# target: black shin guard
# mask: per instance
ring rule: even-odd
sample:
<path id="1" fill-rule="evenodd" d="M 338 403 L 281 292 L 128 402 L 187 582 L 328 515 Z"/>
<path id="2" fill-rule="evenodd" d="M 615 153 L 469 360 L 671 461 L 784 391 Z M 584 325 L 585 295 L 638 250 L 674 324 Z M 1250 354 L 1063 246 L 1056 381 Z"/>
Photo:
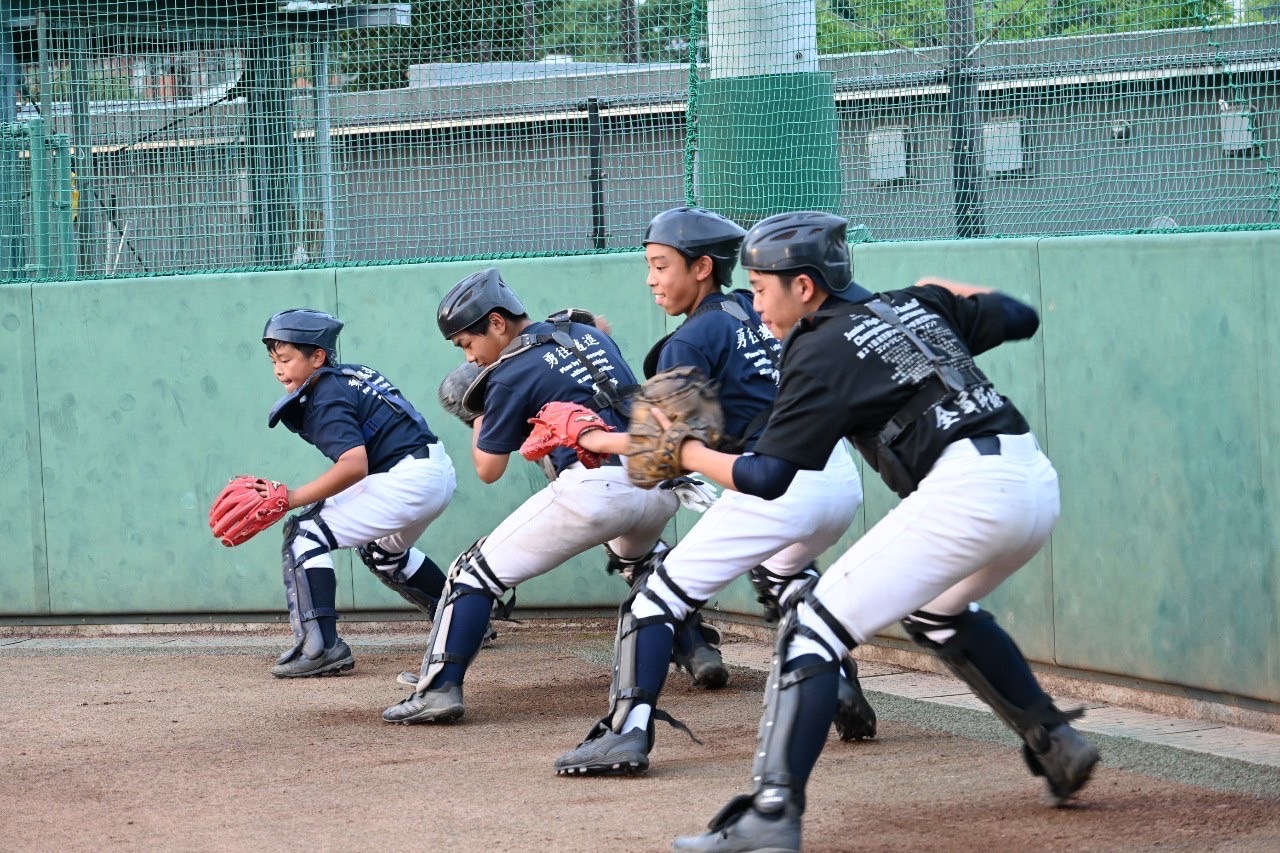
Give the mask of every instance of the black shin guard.
<path id="1" fill-rule="evenodd" d="M 1012 639 L 985 610 L 967 610 L 955 616 L 947 616 L 918 611 L 901 622 L 916 644 L 933 650 L 949 670 L 959 678 L 1003 720 L 1033 751 L 1042 752 L 1049 748 L 1048 730 L 1079 716 L 1080 712 L 1061 712 L 1040 686 L 1022 654 Z M 939 643 L 928 637 L 927 632 L 951 631 L 953 635 Z"/>

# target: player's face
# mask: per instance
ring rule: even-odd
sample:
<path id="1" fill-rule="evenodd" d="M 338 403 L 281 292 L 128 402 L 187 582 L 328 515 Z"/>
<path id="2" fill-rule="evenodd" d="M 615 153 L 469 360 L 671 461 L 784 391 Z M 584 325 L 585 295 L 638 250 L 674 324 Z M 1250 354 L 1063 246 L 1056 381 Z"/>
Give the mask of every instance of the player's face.
<path id="1" fill-rule="evenodd" d="M 304 355 L 302 351 L 292 344 L 281 342 L 269 353 L 274 368 L 275 378 L 284 385 L 287 392 L 292 393 L 302 386 L 325 362 L 325 352 L 317 348 L 310 357 Z"/>
<path id="2" fill-rule="evenodd" d="M 785 283 L 778 275 L 750 270 L 747 276 L 754 295 L 753 306 L 775 338 L 782 341 L 792 328 L 809 310 L 805 304 L 796 294 L 793 287 Z"/>
<path id="3" fill-rule="evenodd" d="M 462 350 L 468 362 L 482 366 L 487 366 L 495 362 L 501 354 L 506 342 L 496 332 L 492 325 L 484 335 L 475 335 L 464 332 L 455 335 L 452 340 L 455 346 Z"/>
<path id="4" fill-rule="evenodd" d="M 698 279 L 696 269 L 703 259 L 689 263 L 682 254 L 672 247 L 651 243 L 645 246 L 646 261 L 649 271 L 646 282 L 652 293 L 656 304 L 670 316 L 688 315 L 706 295 L 707 289 L 705 282 Z"/>

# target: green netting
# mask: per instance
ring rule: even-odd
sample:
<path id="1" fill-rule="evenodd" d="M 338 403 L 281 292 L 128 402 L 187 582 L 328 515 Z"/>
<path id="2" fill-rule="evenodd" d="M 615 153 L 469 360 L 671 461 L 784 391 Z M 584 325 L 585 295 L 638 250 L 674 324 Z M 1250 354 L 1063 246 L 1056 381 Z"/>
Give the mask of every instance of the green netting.
<path id="1" fill-rule="evenodd" d="M 685 201 L 708 205 L 747 224 L 776 211 L 806 206 L 836 210 L 865 225 L 871 240 L 896 240 L 1193 229 L 1273 228 L 1280 224 L 1280 177 L 1275 160 L 1280 7 L 1274 0 L 809 0 L 489 0 L 400 3 L 199 0 L 0 0 L 0 127 L 0 280 L 54 279 L 632 249 L 654 213 Z"/>

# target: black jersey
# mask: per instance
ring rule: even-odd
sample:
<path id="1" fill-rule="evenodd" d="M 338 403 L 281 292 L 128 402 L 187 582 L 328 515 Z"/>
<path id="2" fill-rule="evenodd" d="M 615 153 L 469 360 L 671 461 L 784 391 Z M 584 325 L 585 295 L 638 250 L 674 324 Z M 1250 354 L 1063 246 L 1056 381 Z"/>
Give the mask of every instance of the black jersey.
<path id="1" fill-rule="evenodd" d="M 345 452 L 362 445 L 366 448 L 369 473 L 385 473 L 414 451 L 437 440 L 420 414 L 400 394 L 396 387 L 372 368 L 361 365 L 341 365 L 319 369 L 300 389 L 282 398 L 273 409 L 268 422 L 272 428 L 280 421 L 335 462 Z"/>
<path id="2" fill-rule="evenodd" d="M 771 420 L 755 448 L 758 454 L 778 457 L 810 471 L 823 468 L 837 441 L 847 436 L 875 468 L 875 442 L 882 429 L 930 382 L 943 389 L 929 360 L 903 333 L 876 316 L 868 306 L 871 300 L 849 302 L 830 296 L 820 309 L 802 320 L 788 337 L 783 350 L 780 388 Z M 963 392 L 937 395 L 935 403 L 905 426 L 893 449 L 916 482 L 924 477 L 950 442 L 981 435 L 1027 433 L 1030 426 L 1013 404 L 993 389 L 971 359 L 1006 340 L 1004 302 L 1008 297 L 994 293 L 962 298 L 939 286 L 926 286 L 886 292 L 877 297 L 891 306 L 905 325 L 938 354 L 946 365 L 961 372 L 967 379 Z"/>

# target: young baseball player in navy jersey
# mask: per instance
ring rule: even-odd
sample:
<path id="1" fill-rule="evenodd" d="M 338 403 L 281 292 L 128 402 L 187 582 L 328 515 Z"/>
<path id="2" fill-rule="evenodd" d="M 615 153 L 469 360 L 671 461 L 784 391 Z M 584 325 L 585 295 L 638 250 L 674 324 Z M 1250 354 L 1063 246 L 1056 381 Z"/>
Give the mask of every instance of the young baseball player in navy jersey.
<path id="1" fill-rule="evenodd" d="M 751 571 L 754 583 L 774 609 L 785 610 L 818 576 L 812 560 L 839 540 L 851 523 L 863 498 L 858 472 L 843 442 L 836 442 L 817 469 L 800 474 L 782 496 L 772 501 L 727 491 L 639 585 L 620 610 L 611 711 L 592 728 L 584 742 L 554 763 L 558 774 L 635 774 L 647 770 L 654 737 L 652 714 L 665 680 L 673 641 L 686 616 L 743 573 Z M 778 340 L 763 326 L 745 291 L 724 292 L 746 232 L 728 219 L 702 208 L 676 208 L 655 216 L 644 234 L 649 286 L 656 302 L 668 315 L 688 318 L 677 330 L 657 343 L 644 362 L 646 375 L 684 366 L 694 367 L 718 383 L 728 439 L 721 446 L 735 452 L 750 451 L 767 420 L 776 394 Z M 847 658 L 846 696 L 838 727 L 843 738 L 873 737 L 876 718 L 859 690 L 852 658 Z M 598 433 L 616 453 L 626 449 L 627 435 Z"/>
<path id="2" fill-rule="evenodd" d="M 382 715 L 387 722 L 414 723 L 455 720 L 464 713 L 462 686 L 466 670 L 480 646 L 494 601 L 523 581 L 548 572 L 574 556 L 605 543 L 620 559 L 638 562 L 653 553 L 663 529 L 680 505 L 673 491 L 633 487 L 617 456 L 596 467 L 588 467 L 574 450 L 561 447 L 549 456 L 556 478 L 453 561 L 414 693 Z M 588 405 L 614 428 L 626 425 L 622 395 L 635 385 L 634 377 L 613 341 L 602 330 L 565 313 L 541 322 L 532 322 L 518 297 L 492 268 L 464 278 L 440 301 L 437 318 L 441 334 L 462 350 L 468 361 L 485 367 L 467 393 L 466 402 L 474 413 L 472 458 L 480 480 L 492 484 L 506 472 L 511 452 L 519 450 L 531 431 L 529 421 L 548 401 L 567 400 Z"/>
<path id="3" fill-rule="evenodd" d="M 741 251 L 762 319 L 778 335 L 786 334 L 779 392 L 770 421 L 750 456 L 723 454 L 692 440 L 681 445 L 681 464 L 733 489 L 770 499 L 784 494 L 800 472 L 819 469 L 842 438 L 849 438 L 903 501 L 833 564 L 781 623 L 755 760 L 751 793 L 734 798 L 713 820 L 707 834 L 676 839 L 677 851 L 798 851 L 806 783 L 822 748 L 837 701 L 839 663 L 845 652 L 898 620 L 917 643 L 933 651 L 1022 738 L 1025 762 L 1046 784 L 1046 799 L 1057 806 L 1084 786 L 1100 756 L 1042 690 L 1013 640 L 975 603 L 1031 559 L 1047 540 L 1060 512 L 1057 476 L 1022 416 L 975 365 L 972 357 L 1004 342 L 1031 337 L 1040 323 L 1033 308 L 989 289 L 929 278 L 908 289 L 873 294 L 853 283 L 845 220 L 824 212 L 799 212 L 768 217 L 750 230 Z"/>
<path id="4" fill-rule="evenodd" d="M 355 665 L 352 651 L 337 635 L 336 585 L 332 551 L 352 547 L 377 578 L 430 616 L 445 584 L 443 573 L 414 543 L 447 506 L 457 486 L 452 462 L 423 418 L 388 380 L 368 366 L 338 363 L 336 345 L 343 321 L 326 313 L 306 308 L 280 312 L 268 320 L 262 338 L 286 395 L 271 409 L 269 427 L 282 423 L 335 463 L 321 476 L 288 492 L 289 508 L 307 507 L 285 521 L 282 555 L 284 584 L 295 644 L 279 658 L 271 673 L 281 678 L 314 676 L 350 670 Z"/>

